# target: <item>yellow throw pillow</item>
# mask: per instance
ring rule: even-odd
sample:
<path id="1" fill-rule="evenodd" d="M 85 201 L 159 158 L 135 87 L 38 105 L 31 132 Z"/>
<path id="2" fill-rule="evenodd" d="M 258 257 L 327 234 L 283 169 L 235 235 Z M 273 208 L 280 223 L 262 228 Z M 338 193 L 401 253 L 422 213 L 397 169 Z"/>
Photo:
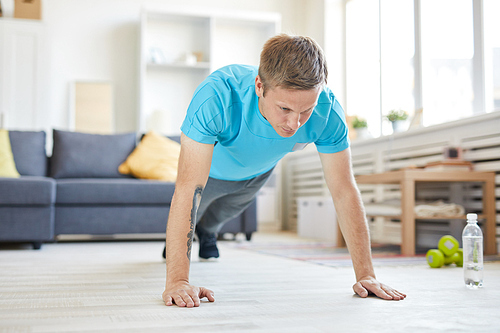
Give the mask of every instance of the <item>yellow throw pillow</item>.
<path id="1" fill-rule="evenodd" d="M 10 142 L 9 134 L 7 130 L 3 129 L 0 129 L 0 177 L 16 178 L 21 177 L 17 170 L 15 164 Z"/>
<path id="2" fill-rule="evenodd" d="M 138 145 L 128 157 L 125 162 L 119 166 L 118 171 L 123 174 L 129 174 L 137 178 L 146 179 L 153 179 L 171 182 L 175 182 L 177 175 L 177 169 L 180 151 L 180 144 L 160 135 L 153 131 L 151 131 L 146 134 Z"/>

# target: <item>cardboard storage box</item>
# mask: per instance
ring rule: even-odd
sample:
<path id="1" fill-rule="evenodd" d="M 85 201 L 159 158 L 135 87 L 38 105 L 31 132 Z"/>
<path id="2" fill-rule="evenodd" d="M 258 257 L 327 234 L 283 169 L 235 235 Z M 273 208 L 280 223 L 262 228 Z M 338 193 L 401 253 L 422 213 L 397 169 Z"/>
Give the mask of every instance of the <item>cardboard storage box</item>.
<path id="1" fill-rule="evenodd" d="M 15 0 L 14 5 L 14 17 L 17 18 L 30 19 L 34 19 L 41 20 L 41 0 Z"/>

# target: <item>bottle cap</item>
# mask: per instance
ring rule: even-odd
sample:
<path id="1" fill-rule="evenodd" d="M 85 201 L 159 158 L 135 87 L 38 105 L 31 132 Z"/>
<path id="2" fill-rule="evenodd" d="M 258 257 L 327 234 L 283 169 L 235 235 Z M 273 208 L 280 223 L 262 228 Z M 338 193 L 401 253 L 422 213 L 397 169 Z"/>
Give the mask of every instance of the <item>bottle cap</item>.
<path id="1" fill-rule="evenodd" d="M 468 215 L 467 213 L 467 220 L 477 220 L 477 214 L 473 213 L 469 213 Z"/>

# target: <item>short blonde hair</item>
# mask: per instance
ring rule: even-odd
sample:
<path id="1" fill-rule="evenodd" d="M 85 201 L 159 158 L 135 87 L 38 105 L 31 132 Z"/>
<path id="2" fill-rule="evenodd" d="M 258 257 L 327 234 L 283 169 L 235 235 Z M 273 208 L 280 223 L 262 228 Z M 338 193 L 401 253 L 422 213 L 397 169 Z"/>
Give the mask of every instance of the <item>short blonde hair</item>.
<path id="1" fill-rule="evenodd" d="M 287 89 L 308 90 L 314 89 L 327 83 L 327 79 L 328 73 L 326 61 L 322 50 L 318 44 L 311 38 L 302 36 L 292 36 L 285 34 L 280 34 L 269 39 L 264 45 L 261 54 L 258 74 L 263 84 L 264 90 L 279 87 Z"/>

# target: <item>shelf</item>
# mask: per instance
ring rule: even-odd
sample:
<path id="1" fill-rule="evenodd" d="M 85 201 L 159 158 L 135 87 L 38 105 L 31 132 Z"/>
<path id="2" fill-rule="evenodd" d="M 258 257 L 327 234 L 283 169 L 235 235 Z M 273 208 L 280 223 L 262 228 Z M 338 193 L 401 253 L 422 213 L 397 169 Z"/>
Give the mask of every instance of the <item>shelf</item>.
<path id="1" fill-rule="evenodd" d="M 193 65 L 181 62 L 177 62 L 179 63 L 168 63 L 164 64 L 152 63 L 147 63 L 147 68 L 150 69 L 168 70 L 169 69 L 201 69 L 205 70 L 210 69 L 210 63 L 206 62 L 200 62 Z"/>
<path id="2" fill-rule="evenodd" d="M 268 38 L 277 34 L 279 30 L 280 20 L 279 14 L 241 11 L 220 12 L 182 11 L 160 11 L 143 9 L 141 16 L 138 68 L 139 72 L 139 90 L 137 124 L 137 131 L 143 133 L 154 130 L 165 135 L 178 135 L 194 92 L 212 71 L 224 66 L 235 63 L 253 65 L 258 65 L 261 47 Z M 190 62 L 195 55 L 197 62 Z"/>
<path id="3" fill-rule="evenodd" d="M 454 216 L 443 216 L 427 217 L 423 217 L 415 216 L 415 220 L 453 220 L 460 219 L 466 221 L 466 215 L 458 215 Z M 402 218 L 401 215 L 383 215 L 367 214 L 367 217 L 373 218 L 378 217 L 386 218 L 391 219 L 398 219 L 400 220 Z M 483 219 L 487 218 L 486 217 L 485 215 L 478 215 L 478 220 Z"/>

